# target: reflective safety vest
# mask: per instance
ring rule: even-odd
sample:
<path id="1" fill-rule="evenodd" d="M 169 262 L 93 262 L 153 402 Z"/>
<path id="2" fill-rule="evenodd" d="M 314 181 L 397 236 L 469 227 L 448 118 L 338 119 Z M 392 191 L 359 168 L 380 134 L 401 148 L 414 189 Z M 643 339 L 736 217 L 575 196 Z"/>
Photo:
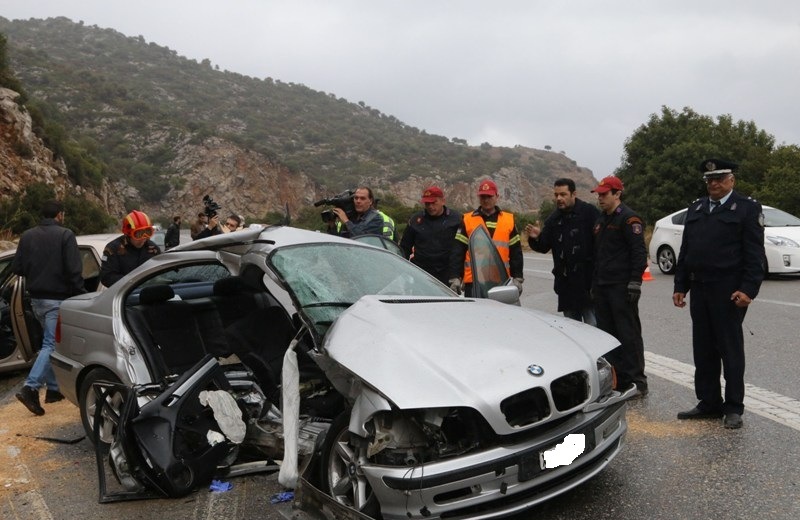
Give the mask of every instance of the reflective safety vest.
<path id="1" fill-rule="evenodd" d="M 501 212 L 498 215 L 497 221 L 489 221 L 485 222 L 481 216 L 470 213 L 465 214 L 463 218 L 466 234 L 466 238 L 463 235 L 457 234 L 456 239 L 469 245 L 468 240 L 475 228 L 482 225 L 487 228 L 494 244 L 498 251 L 503 262 L 508 276 L 510 276 L 510 244 L 511 234 L 515 226 L 513 214 L 508 212 Z M 471 260 L 469 250 L 467 250 L 464 267 L 463 283 L 473 283 L 473 278 Z"/>
<path id="2" fill-rule="evenodd" d="M 380 210 L 377 210 L 383 221 L 382 235 L 390 239 L 395 242 L 397 242 L 396 235 L 396 228 L 394 220 L 386 214 Z"/>

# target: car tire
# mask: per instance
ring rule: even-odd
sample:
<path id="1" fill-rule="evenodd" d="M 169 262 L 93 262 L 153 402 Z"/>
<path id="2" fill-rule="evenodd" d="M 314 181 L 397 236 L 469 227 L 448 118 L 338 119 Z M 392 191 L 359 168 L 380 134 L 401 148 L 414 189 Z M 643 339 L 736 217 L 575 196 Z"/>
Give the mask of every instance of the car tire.
<path id="1" fill-rule="evenodd" d="M 661 272 L 665 274 L 674 274 L 676 266 L 676 261 L 677 261 L 674 250 L 669 246 L 663 246 L 658 249 L 656 261 Z"/>
<path id="2" fill-rule="evenodd" d="M 91 370 L 83 380 L 79 389 L 79 406 L 82 423 L 88 439 L 94 444 L 96 444 L 94 431 L 95 413 L 98 404 L 98 399 L 94 389 L 94 384 L 98 382 L 105 382 L 117 384 L 121 381 L 110 371 L 104 368 L 96 368 Z M 107 444 L 112 442 L 117 429 L 120 412 L 123 401 L 123 394 L 112 391 L 105 399 L 99 432 L 100 442 Z"/>
<path id="3" fill-rule="evenodd" d="M 321 479 L 323 490 L 331 496 L 336 502 L 355 509 L 364 514 L 373 518 L 380 518 L 380 510 L 378 502 L 366 478 L 360 471 L 359 462 L 365 460 L 368 440 L 360 437 L 349 431 L 350 410 L 348 409 L 337 417 L 333 422 L 327 433 L 323 442 L 321 462 Z"/>

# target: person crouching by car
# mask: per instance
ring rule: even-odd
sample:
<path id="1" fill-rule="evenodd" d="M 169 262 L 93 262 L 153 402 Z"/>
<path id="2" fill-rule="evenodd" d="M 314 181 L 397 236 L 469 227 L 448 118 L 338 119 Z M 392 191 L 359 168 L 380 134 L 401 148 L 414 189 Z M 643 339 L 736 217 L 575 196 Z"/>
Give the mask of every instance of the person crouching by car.
<path id="1" fill-rule="evenodd" d="M 107 244 L 103 252 L 100 276 L 101 283 L 105 286 L 109 287 L 149 259 L 161 253 L 159 247 L 151 240 L 154 230 L 150 219 L 146 214 L 137 210 L 133 210 L 122 219 L 122 231 L 123 235 L 113 240 Z"/>

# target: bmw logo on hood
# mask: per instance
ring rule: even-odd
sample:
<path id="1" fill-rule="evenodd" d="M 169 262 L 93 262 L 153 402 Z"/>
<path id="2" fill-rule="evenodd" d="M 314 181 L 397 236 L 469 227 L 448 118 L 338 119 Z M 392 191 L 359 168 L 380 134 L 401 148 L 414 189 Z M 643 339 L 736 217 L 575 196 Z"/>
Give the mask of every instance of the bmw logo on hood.
<path id="1" fill-rule="evenodd" d="M 544 374 L 544 370 L 541 366 L 534 364 L 532 364 L 527 367 L 527 370 L 531 375 L 536 376 L 540 376 Z"/>

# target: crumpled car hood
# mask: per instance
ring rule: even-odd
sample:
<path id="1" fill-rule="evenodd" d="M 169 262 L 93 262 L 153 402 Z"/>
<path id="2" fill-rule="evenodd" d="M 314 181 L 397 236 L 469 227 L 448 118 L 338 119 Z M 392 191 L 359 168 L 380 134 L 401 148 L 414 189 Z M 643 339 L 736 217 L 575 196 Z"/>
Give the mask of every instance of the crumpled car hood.
<path id="1" fill-rule="evenodd" d="M 579 369 L 591 374 L 596 373 L 596 359 L 618 345 L 616 339 L 598 329 L 561 317 L 486 300 L 452 299 L 429 300 L 400 297 L 365 296 L 341 315 L 326 335 L 324 347 L 330 357 L 375 388 L 400 408 L 468 406 L 486 413 L 489 409 L 499 410 L 498 403 L 507 397 L 529 388 L 548 385 L 552 380 Z M 544 373 L 537 377 L 530 374 L 527 367 L 532 364 L 542 366 Z"/>

